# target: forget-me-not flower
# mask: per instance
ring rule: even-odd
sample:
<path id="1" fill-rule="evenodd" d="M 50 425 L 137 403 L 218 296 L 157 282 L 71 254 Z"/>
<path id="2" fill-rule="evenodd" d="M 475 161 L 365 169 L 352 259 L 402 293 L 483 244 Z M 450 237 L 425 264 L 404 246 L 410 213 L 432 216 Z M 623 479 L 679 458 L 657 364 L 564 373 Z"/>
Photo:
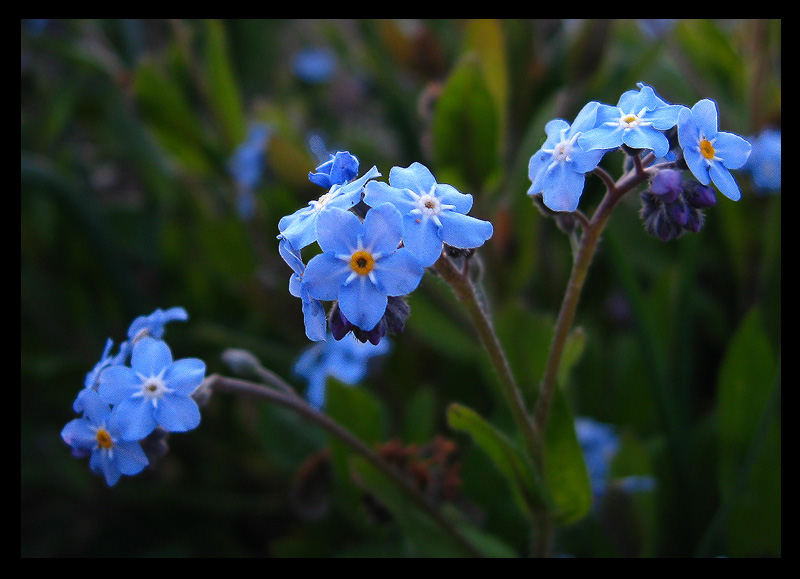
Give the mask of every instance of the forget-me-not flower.
<path id="1" fill-rule="evenodd" d="M 544 204 L 553 211 L 576 211 L 585 183 L 585 174 L 596 168 L 606 151 L 602 150 L 587 150 L 580 142 L 580 137 L 595 126 L 598 103 L 592 102 L 583 107 L 571 125 L 563 119 L 553 119 L 545 127 L 547 139 L 540 149 L 530 158 L 528 172 L 532 184 L 527 193 L 531 196 L 542 192 Z"/>
<path id="2" fill-rule="evenodd" d="M 111 420 L 111 407 L 93 390 L 86 390 L 82 399 L 84 415 L 68 422 L 61 432 L 62 439 L 72 448 L 74 456 L 83 456 L 90 455 L 90 468 L 96 473 L 104 476 L 108 485 L 112 486 L 117 483 L 121 475 L 135 475 L 142 471 L 149 462 L 139 443 L 125 439 L 120 430 L 120 425 Z"/>
<path id="3" fill-rule="evenodd" d="M 355 156 L 346 151 L 340 151 L 335 154 L 330 155 L 330 159 L 317 167 L 314 172 L 309 172 L 309 180 L 314 183 L 326 189 L 330 189 L 334 185 L 342 185 L 351 181 L 358 175 L 359 161 Z"/>
<path id="4" fill-rule="evenodd" d="M 712 182 L 725 195 L 735 201 L 741 199 L 741 192 L 729 169 L 738 169 L 745 164 L 750 154 L 751 146 L 745 139 L 732 133 L 718 131 L 718 113 L 716 103 L 708 98 L 699 101 L 690 109 L 685 107 L 681 110 L 678 121 L 678 138 L 683 151 L 685 162 L 696 178 L 705 186 Z"/>
<path id="5" fill-rule="evenodd" d="M 580 136 L 580 143 L 586 150 L 605 149 L 614 149 L 624 144 L 635 149 L 651 149 L 657 157 L 665 157 L 669 151 L 669 140 L 663 132 L 677 125 L 679 112 L 686 108 L 681 105 L 670 105 L 657 96 L 652 88 L 639 82 L 639 90 L 626 91 L 620 98 L 617 107 L 600 103 L 597 110 L 596 127 Z"/>
<path id="6" fill-rule="evenodd" d="M 285 238 L 279 235 L 279 253 L 284 260 L 292 269 L 294 273 L 290 276 L 289 287 L 290 294 L 301 299 L 306 335 L 311 340 L 318 341 L 326 339 L 326 314 L 320 302 L 309 295 L 307 289 L 302 283 L 305 267 L 299 251 L 295 250 Z"/>
<path id="7" fill-rule="evenodd" d="M 281 234 L 298 251 L 317 240 L 316 231 L 317 220 L 322 211 L 327 208 L 338 208 L 347 210 L 358 204 L 361 200 L 364 185 L 370 180 L 381 175 L 374 165 L 368 172 L 358 179 L 343 184 L 335 183 L 330 187 L 329 191 L 292 214 L 284 217 L 279 221 L 278 227 Z"/>
<path id="8" fill-rule="evenodd" d="M 751 140 L 752 150 L 747 162 L 742 168 L 750 172 L 757 190 L 762 191 L 775 191 L 781 189 L 781 130 L 768 129 L 763 131 L 755 138 Z"/>
<path id="9" fill-rule="evenodd" d="M 309 382 L 306 395 L 310 405 L 318 410 L 323 407 L 325 399 L 326 382 L 329 376 L 347 385 L 356 385 L 366 376 L 370 359 L 388 352 L 390 348 L 388 340 L 382 340 L 377 344 L 363 343 L 351 335 L 338 340 L 329 334 L 326 340 L 318 343 L 305 350 L 297 360 L 294 367 L 295 373 L 305 378 Z"/>
<path id="10" fill-rule="evenodd" d="M 450 185 L 438 183 L 428 168 L 416 161 L 407 168 L 393 167 L 390 172 L 388 184 L 376 181 L 369 182 L 365 188 L 364 202 L 373 207 L 387 202 L 393 204 L 400 212 L 403 218 L 403 243 L 425 268 L 434 264 L 441 254 L 444 244 L 463 249 L 477 248 L 493 235 L 492 223 L 466 215 L 472 207 L 473 199 L 471 195 L 462 193 Z"/>
<path id="11" fill-rule="evenodd" d="M 303 276 L 303 283 L 311 297 L 325 301 L 338 300 L 338 307 L 350 322 L 367 331 L 375 327 L 385 313 L 389 296 L 407 295 L 417 287 L 425 270 L 406 247 L 398 248 L 403 234 L 402 216 L 392 204 L 385 203 L 369 209 L 363 222 L 353 213 L 336 207 L 331 207 L 320 213 L 316 225 L 318 242 L 323 252 L 310 259 Z"/>
<path id="12" fill-rule="evenodd" d="M 99 376 L 98 394 L 108 403 L 114 406 L 110 420 L 123 440 L 141 440 L 159 426 L 170 432 L 182 432 L 194 429 L 200 422 L 200 410 L 191 395 L 204 380 L 206 367 L 201 359 L 187 358 L 174 361 L 169 347 L 164 341 L 144 336 L 133 345 L 129 367 L 120 365 L 106 367 Z"/>
<path id="13" fill-rule="evenodd" d="M 128 338 L 131 343 L 134 343 L 140 339 L 147 336 L 157 339 L 162 339 L 165 331 L 165 325 L 172 321 L 184 321 L 188 320 L 188 314 L 183 307 L 175 307 L 165 310 L 157 309 L 149 315 L 137 317 L 130 325 L 128 331 Z"/>

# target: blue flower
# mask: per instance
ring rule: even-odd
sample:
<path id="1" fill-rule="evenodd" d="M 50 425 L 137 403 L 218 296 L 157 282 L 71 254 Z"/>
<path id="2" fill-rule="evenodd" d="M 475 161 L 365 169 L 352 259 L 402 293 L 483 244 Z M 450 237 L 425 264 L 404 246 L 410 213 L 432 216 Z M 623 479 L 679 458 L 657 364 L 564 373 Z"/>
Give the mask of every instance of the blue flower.
<path id="1" fill-rule="evenodd" d="M 440 257 L 444 243 L 453 247 L 467 249 L 481 246 L 493 233 L 492 223 L 466 215 L 472 206 L 473 200 L 471 195 L 459 193 L 453 186 L 438 183 L 426 166 L 415 162 L 407 168 L 393 167 L 390 172 L 389 184 L 373 181 L 366 185 L 364 200 L 366 204 L 374 207 L 387 202 L 393 204 L 400 212 L 403 218 L 403 243 L 424 267 L 432 265 Z"/>
<path id="2" fill-rule="evenodd" d="M 296 76 L 302 80 L 311 84 L 321 84 L 329 82 L 332 78 L 336 71 L 337 65 L 336 55 L 329 49 L 324 47 L 318 47 L 316 48 L 307 48 L 300 51 L 294 56 L 292 64 L 293 71 Z"/>
<path id="3" fill-rule="evenodd" d="M 254 124 L 249 129 L 245 141 L 240 144 L 233 153 L 228 162 L 228 169 L 231 175 L 239 186 L 246 189 L 254 189 L 259 183 L 263 174 L 264 164 L 264 153 L 272 132 L 270 127 L 264 124 Z"/>
<path id="4" fill-rule="evenodd" d="M 374 165 L 367 173 L 360 178 L 348 183 L 340 184 L 333 184 L 328 192 L 292 214 L 284 217 L 279 221 L 278 228 L 283 237 L 298 251 L 316 241 L 316 226 L 317 220 L 322 210 L 329 207 L 334 208 L 349 209 L 361 202 L 361 194 L 366 182 L 381 175 Z"/>
<path id="5" fill-rule="evenodd" d="M 334 155 L 330 155 L 330 159 L 316 168 L 314 172 L 309 172 L 309 180 L 314 183 L 326 189 L 330 189 L 334 185 L 343 185 L 356 178 L 358 174 L 359 160 L 353 155 L 346 151 L 340 151 Z"/>
<path id="6" fill-rule="evenodd" d="M 363 223 L 351 212 L 333 206 L 320 213 L 316 224 L 318 242 L 323 252 L 310 260 L 303 276 L 303 283 L 311 297 L 322 301 L 338 300 L 338 306 L 349 321 L 364 330 L 370 331 L 381 319 L 386 309 L 389 296 L 407 295 L 419 285 L 424 269 L 407 248 L 398 248 L 402 237 L 402 217 L 393 205 L 386 203 L 368 210 Z"/>
<path id="7" fill-rule="evenodd" d="M 750 156 L 751 146 L 744 138 L 732 133 L 718 131 L 718 113 L 716 103 L 708 98 L 699 101 L 690 109 L 684 107 L 681 111 L 678 122 L 678 138 L 683 151 L 686 164 L 697 179 L 705 186 L 712 182 L 725 195 L 735 201 L 741 199 L 741 193 L 737 184 L 729 170 L 742 167 Z"/>
<path id="8" fill-rule="evenodd" d="M 93 390 L 86 390 L 83 399 L 84 415 L 67 423 L 61 433 L 62 438 L 71 448 L 75 456 L 90 456 L 90 468 L 96 473 L 104 476 L 108 485 L 112 486 L 117 483 L 121 475 L 136 475 L 148 465 L 148 459 L 138 442 L 126 440 L 122 435 L 118 425 L 111 420 L 111 407 Z"/>
<path id="9" fill-rule="evenodd" d="M 747 162 L 742 168 L 751 172 L 755 186 L 762 191 L 772 190 L 773 191 L 781 189 L 781 131 L 769 129 L 760 133 L 756 138 L 751 141 L 752 150 Z"/>
<path id="10" fill-rule="evenodd" d="M 110 421 L 123 440 L 141 440 L 159 426 L 170 432 L 182 432 L 194 429 L 200 423 L 200 410 L 191 395 L 204 379 L 206 367 L 204 361 L 194 358 L 189 358 L 173 361 L 171 351 L 165 342 L 149 337 L 143 337 L 132 346 L 131 366 L 110 366 L 103 370 L 99 378 L 98 393 L 106 402 L 114 406 Z"/>
<path id="11" fill-rule="evenodd" d="M 584 132 L 594 129 L 598 103 L 594 102 L 588 104 L 580 111 L 572 125 L 561 119 L 550 120 L 545 127 L 547 139 L 540 149 L 529 160 L 529 177 L 532 183 L 527 193 L 532 196 L 542 192 L 544 204 L 553 211 L 576 211 L 585 183 L 585 174 L 596 168 L 606 151 L 602 150 L 587 150 L 579 141 Z"/>
<path id="12" fill-rule="evenodd" d="M 188 315 L 185 309 L 181 307 L 174 307 L 167 310 L 156 309 L 151 315 L 137 317 L 130 325 L 128 331 L 129 342 L 134 343 L 140 339 L 147 336 L 157 339 L 161 339 L 163 337 L 165 330 L 164 326 L 171 321 L 184 321 L 188 320 Z"/>
<path id="13" fill-rule="evenodd" d="M 665 157 L 669 151 L 669 141 L 663 132 L 677 125 L 679 112 L 687 107 L 680 105 L 670 105 L 657 96 L 651 87 L 638 82 L 639 91 L 632 90 L 623 93 L 616 107 L 599 103 L 596 121 L 597 127 L 580 137 L 580 143 L 586 150 L 605 149 L 614 149 L 624 144 L 635 149 L 651 149 L 657 157 Z"/>
<path id="14" fill-rule="evenodd" d="M 325 312 L 320 302 L 311 297 L 302 282 L 305 267 L 299 251 L 295 250 L 285 238 L 279 235 L 279 252 L 283 259 L 294 271 L 290 278 L 289 287 L 290 294 L 301 299 L 306 335 L 311 340 L 318 341 L 326 339 L 326 317 Z"/>
<path id="15" fill-rule="evenodd" d="M 320 342 L 305 350 L 295 363 L 294 372 L 308 380 L 308 387 L 306 395 L 311 406 L 318 410 L 324 406 L 327 377 L 332 377 L 346 385 L 356 385 L 366 376 L 370 359 L 388 352 L 390 348 L 389 341 L 383 340 L 377 344 L 363 343 L 352 336 L 337 340 L 329 334 L 326 341 Z"/>

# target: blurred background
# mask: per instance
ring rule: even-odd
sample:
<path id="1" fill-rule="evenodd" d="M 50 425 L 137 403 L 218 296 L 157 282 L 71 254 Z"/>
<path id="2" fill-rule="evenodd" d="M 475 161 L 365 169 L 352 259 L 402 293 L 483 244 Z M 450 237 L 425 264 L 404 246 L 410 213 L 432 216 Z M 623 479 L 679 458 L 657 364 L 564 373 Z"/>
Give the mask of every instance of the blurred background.
<path id="1" fill-rule="evenodd" d="M 738 204 L 720 195 L 702 230 L 665 244 L 643 231 L 638 194 L 629 195 L 614 213 L 589 275 L 576 320 L 584 338 L 567 388 L 574 413 L 613 429 L 613 449 L 604 456 L 604 484 L 590 513 L 557 536 L 556 554 L 577 557 L 780 556 L 781 199 L 780 195 L 781 21 L 760 20 L 21 20 L 21 553 L 23 557 L 167 556 L 283 557 L 410 556 L 421 554 L 380 503 L 363 490 L 323 431 L 276 407 L 219 393 L 210 398 L 197 431 L 169 437 L 169 452 L 150 469 L 109 489 L 59 438 L 86 375 L 100 358 L 107 337 L 121 343 L 134 317 L 181 305 L 191 318 L 170 324 L 165 337 L 177 357 L 202 357 L 210 372 L 231 373 L 220 358 L 226 348 L 245 348 L 303 392 L 307 384 L 292 368 L 310 343 L 305 336 L 300 301 L 287 292 L 291 271 L 277 254 L 277 221 L 322 194 L 307 174 L 337 150 L 349 150 L 361 161 L 360 175 L 375 165 L 387 180 L 390 168 L 421 161 L 443 182 L 475 197 L 474 216 L 493 221 L 496 233 L 476 257 L 487 301 L 524 393 L 533 400 L 571 264 L 570 239 L 527 198 L 527 162 L 545 138 L 544 125 L 555 117 L 571 120 L 588 100 L 615 104 L 622 93 L 644 81 L 668 102 L 691 106 L 703 97 L 718 102 L 721 129 L 750 139 L 777 134 L 777 181 L 754 166 L 734 172 L 743 194 Z M 489 368 L 466 317 L 446 286 L 429 274 L 409 300 L 412 312 L 404 332 L 356 390 L 330 380 L 331 412 L 387 455 L 422 471 L 438 500 L 460 510 L 509 554 L 526 553 L 528 525 L 488 458 L 447 425 L 444 408 L 457 401 L 478 411 L 507 432 L 514 432 Z M 580 206 L 588 215 L 604 193 L 600 180 L 590 176 Z M 621 175 L 622 155 L 608 154 L 602 164 L 614 177 Z"/>

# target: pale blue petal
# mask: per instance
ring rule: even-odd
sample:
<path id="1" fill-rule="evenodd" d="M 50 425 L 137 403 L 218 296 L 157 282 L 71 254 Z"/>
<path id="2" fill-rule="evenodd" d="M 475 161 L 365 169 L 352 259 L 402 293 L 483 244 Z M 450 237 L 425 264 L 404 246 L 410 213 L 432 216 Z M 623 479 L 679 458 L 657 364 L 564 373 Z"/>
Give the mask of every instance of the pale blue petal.
<path id="1" fill-rule="evenodd" d="M 101 450 L 97 450 L 92 453 L 90 460 L 90 467 L 92 471 L 98 474 L 102 474 L 105 478 L 108 486 L 114 486 L 118 481 L 121 474 L 115 464 L 108 456 L 107 452 Z"/>
<path id="2" fill-rule="evenodd" d="M 677 124 L 679 115 L 682 109 L 687 108 L 682 105 L 667 105 L 648 112 L 644 115 L 647 121 L 651 122 L 653 127 L 658 130 L 669 130 Z"/>
<path id="3" fill-rule="evenodd" d="M 725 167 L 729 169 L 737 169 L 741 167 L 746 163 L 751 151 L 751 147 L 750 143 L 738 135 L 726 132 L 719 132 L 714 143 L 714 147 L 717 155 L 721 158 Z"/>
<path id="4" fill-rule="evenodd" d="M 668 153 L 669 149 L 669 142 L 667 138 L 664 134 L 650 126 L 639 126 L 641 127 L 631 128 L 624 132 L 623 142 L 630 147 L 637 149 L 652 149 L 657 157 L 662 157 Z"/>
<path id="5" fill-rule="evenodd" d="M 169 432 L 185 432 L 193 429 L 197 427 L 201 420 L 201 413 L 196 403 L 192 398 L 184 396 L 172 394 L 166 394 L 160 398 L 154 412 L 154 417 L 158 424 Z"/>
<path id="6" fill-rule="evenodd" d="M 601 125 L 596 128 L 589 131 L 578 138 L 578 143 L 584 151 L 588 151 L 598 149 L 613 149 L 618 147 L 622 144 L 624 136 L 624 129 L 618 125 L 612 126 Z"/>
<path id="7" fill-rule="evenodd" d="M 417 287 L 424 273 L 424 268 L 407 248 L 401 248 L 391 255 L 382 258 L 376 262 L 374 271 L 378 288 L 388 296 L 402 296 L 413 292 Z"/>
<path id="8" fill-rule="evenodd" d="M 329 301 L 337 299 L 341 286 L 352 271 L 349 263 L 328 253 L 322 253 L 312 258 L 306 268 L 303 278 L 303 284 L 310 296 L 318 300 Z"/>
<path id="9" fill-rule="evenodd" d="M 597 150 L 583 151 L 575 152 L 570 163 L 572 170 L 579 173 L 585 173 L 594 170 L 600 162 L 607 151 L 603 149 L 599 149 Z"/>
<path id="10" fill-rule="evenodd" d="M 395 251 L 398 247 L 403 235 L 403 222 L 400 212 L 392 203 L 384 203 L 374 207 L 366 213 L 363 225 L 363 243 L 368 252 L 386 255 Z"/>
<path id="11" fill-rule="evenodd" d="M 304 317 L 304 323 L 306 335 L 311 341 L 320 341 L 326 339 L 326 316 L 325 311 L 320 302 L 312 298 L 303 300 L 302 305 L 302 309 Z"/>
<path id="12" fill-rule="evenodd" d="M 339 208 L 331 207 L 320 212 L 316 225 L 316 236 L 319 244 L 324 252 L 336 254 L 348 254 L 355 249 L 358 237 L 362 229 L 362 223 L 354 213 Z"/>
<path id="13" fill-rule="evenodd" d="M 547 139 L 541 148 L 544 149 L 548 149 L 562 141 L 562 133 L 570 128 L 570 126 L 568 122 L 562 119 L 554 119 L 545 124 L 545 132 L 548 138 Z"/>
<path id="14" fill-rule="evenodd" d="M 593 129 L 597 126 L 597 114 L 600 103 L 593 101 L 585 105 L 577 115 L 570 128 L 570 134 L 573 135 L 579 132 L 586 132 Z"/>
<path id="15" fill-rule="evenodd" d="M 411 214 L 413 215 L 406 215 L 403 220 L 404 228 L 403 241 L 404 245 L 423 266 L 427 267 L 433 264 L 438 259 L 441 254 L 442 248 L 442 241 L 438 234 L 438 227 L 432 219 Z"/>
<path id="16" fill-rule="evenodd" d="M 437 184 L 435 190 L 435 194 L 441 203 L 447 205 L 453 205 L 456 212 L 466 214 L 471 210 L 473 203 L 473 198 L 471 194 L 465 194 L 460 192 L 453 186 L 446 184 Z"/>
<path id="17" fill-rule="evenodd" d="M 133 370 L 147 377 L 157 375 L 166 367 L 172 363 L 172 355 L 169 347 L 164 341 L 146 337 L 134 344 L 131 359 L 131 366 Z"/>
<path id="18" fill-rule="evenodd" d="M 381 176 L 381 174 L 374 165 L 368 172 L 358 179 L 344 185 L 339 190 L 337 194 L 347 200 L 347 205 L 351 207 L 357 204 L 361 199 L 361 191 L 369 180 Z M 342 200 L 335 199 L 338 207 Z"/>
<path id="19" fill-rule="evenodd" d="M 113 408 L 109 421 L 109 429 L 117 434 L 122 440 L 129 441 L 141 440 L 151 433 L 157 425 L 156 421 L 153 416 L 153 409 L 152 402 L 143 396 L 135 398 L 128 398 L 122 401 Z"/>
<path id="20" fill-rule="evenodd" d="M 98 382 L 98 387 L 97 392 L 104 401 L 110 404 L 116 404 L 129 397 L 136 392 L 141 390 L 141 380 L 133 369 L 126 366 L 110 366 L 101 373 Z"/>
<path id="21" fill-rule="evenodd" d="M 315 226 L 318 213 L 310 206 L 306 206 L 296 211 L 292 214 L 281 219 L 278 226 L 282 236 L 288 240 L 293 248 L 299 251 L 316 241 L 316 235 Z"/>
<path id="22" fill-rule="evenodd" d="M 289 241 L 283 235 L 279 235 L 279 253 L 282 258 L 296 274 L 302 274 L 304 267 L 301 256 L 300 251 L 295 249 Z"/>
<path id="23" fill-rule="evenodd" d="M 410 189 L 416 193 L 428 193 L 436 183 L 435 178 L 428 168 L 418 162 L 414 162 L 408 168 L 394 167 L 390 170 L 389 182 L 393 187 Z"/>
<path id="24" fill-rule="evenodd" d="M 89 421 L 85 418 L 78 418 L 72 420 L 65 425 L 61 432 L 61 436 L 65 443 L 71 447 L 86 450 L 90 450 L 94 448 L 97 443 L 96 431 L 92 427 Z"/>
<path id="25" fill-rule="evenodd" d="M 120 442 L 114 446 L 114 461 L 120 473 L 129 476 L 135 475 L 142 471 L 149 463 L 146 455 L 138 442 Z"/>
<path id="26" fill-rule="evenodd" d="M 458 248 L 466 249 L 479 247 L 493 235 L 493 227 L 490 222 L 478 219 L 474 217 L 457 213 L 453 211 L 444 211 L 439 216 L 442 223 L 442 227 L 439 232 L 439 236 L 446 244 Z"/>
<path id="27" fill-rule="evenodd" d="M 741 198 L 741 193 L 737 183 L 731 173 L 719 162 L 713 162 L 709 168 L 709 174 L 715 186 L 725 195 L 732 200 L 737 201 Z"/>
<path id="28" fill-rule="evenodd" d="M 415 206 L 410 196 L 402 190 L 379 181 L 370 181 L 365 187 L 364 203 L 372 207 L 388 202 L 393 204 L 404 214 L 412 210 Z"/>
<path id="29" fill-rule="evenodd" d="M 360 276 L 341 288 L 339 296 L 339 307 L 347 320 L 366 331 L 372 330 L 383 316 L 388 302 L 386 294 L 382 292 L 365 276 Z"/>
<path id="30" fill-rule="evenodd" d="M 559 166 L 553 170 L 548 172 L 544 183 L 543 200 L 546 206 L 554 211 L 576 211 L 580 197 L 582 194 L 585 182 L 585 175 L 581 173 L 577 173 L 559 164 Z"/>
<path id="31" fill-rule="evenodd" d="M 190 396 L 203 381 L 205 377 L 206 367 L 204 361 L 196 358 L 185 358 L 176 361 L 167 368 L 163 377 L 167 387 L 185 396 Z"/>
<path id="32" fill-rule="evenodd" d="M 702 99 L 695 104 L 691 110 L 695 125 L 700 132 L 705 138 L 710 140 L 716 136 L 718 132 L 718 112 L 716 103 L 709 99 Z"/>

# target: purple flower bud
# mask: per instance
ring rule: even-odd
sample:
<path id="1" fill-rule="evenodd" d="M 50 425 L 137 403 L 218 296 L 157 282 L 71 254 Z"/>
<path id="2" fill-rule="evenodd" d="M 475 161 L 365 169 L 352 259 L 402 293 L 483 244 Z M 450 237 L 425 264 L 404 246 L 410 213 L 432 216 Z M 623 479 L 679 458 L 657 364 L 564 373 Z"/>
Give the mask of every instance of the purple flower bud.
<path id="1" fill-rule="evenodd" d="M 684 188 L 684 195 L 688 203 L 693 207 L 700 209 L 711 207 L 716 204 L 716 199 L 715 194 L 712 188 L 694 181 L 689 181 Z"/>
<path id="2" fill-rule="evenodd" d="M 653 179 L 650 186 L 650 190 L 653 194 L 657 195 L 666 203 L 671 203 L 675 201 L 682 191 L 682 179 L 681 172 L 673 169 L 665 169 L 658 172 Z"/>

